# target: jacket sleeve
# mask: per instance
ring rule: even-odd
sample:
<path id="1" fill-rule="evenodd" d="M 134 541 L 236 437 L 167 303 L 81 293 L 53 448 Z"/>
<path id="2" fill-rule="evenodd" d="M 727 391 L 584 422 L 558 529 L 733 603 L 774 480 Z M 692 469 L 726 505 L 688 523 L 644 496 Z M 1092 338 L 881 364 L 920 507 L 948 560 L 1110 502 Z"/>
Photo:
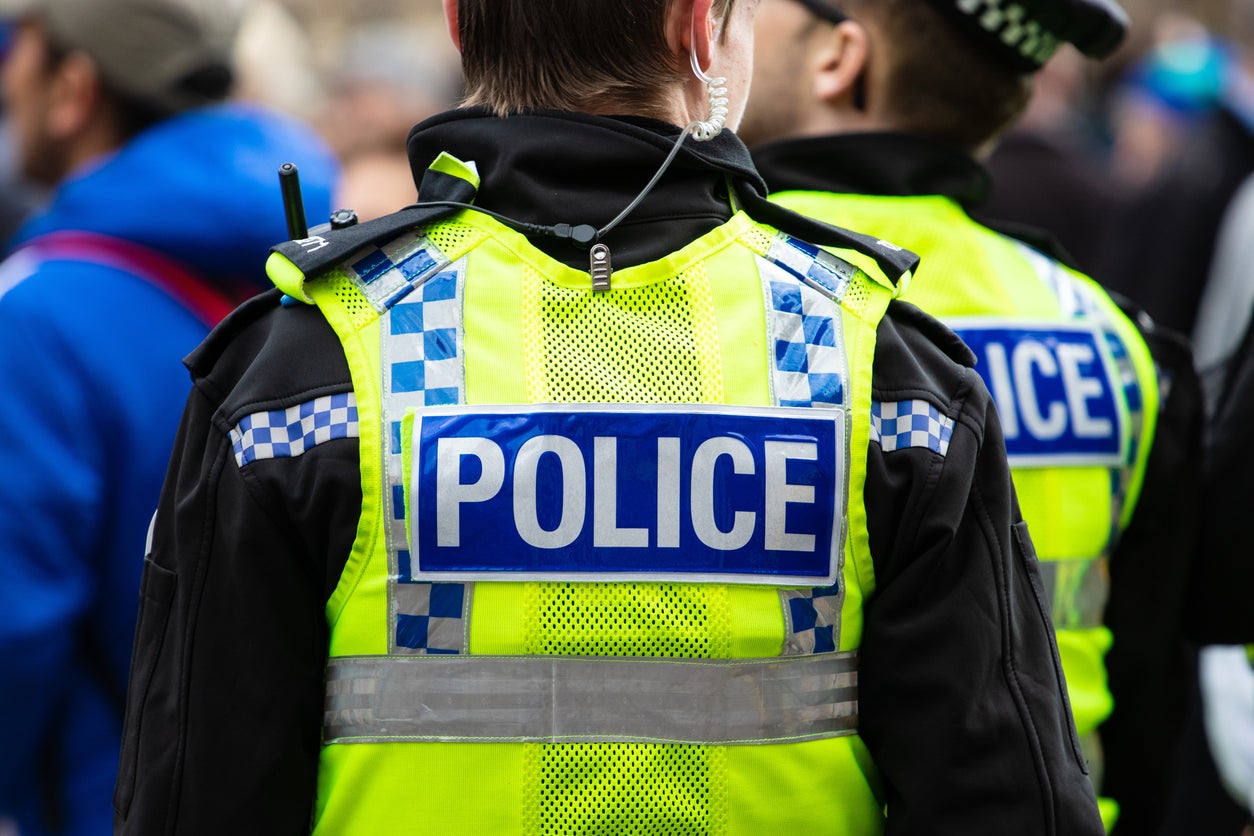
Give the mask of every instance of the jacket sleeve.
<path id="1" fill-rule="evenodd" d="M 885 781 L 887 834 L 1101 834 L 1103 830 L 1074 729 L 1035 555 L 1014 495 L 1000 429 L 990 397 L 974 371 L 943 357 L 907 325 L 886 320 L 881 326 L 875 363 L 876 401 L 926 400 L 954 420 L 952 435 L 945 455 L 921 447 L 885 451 L 874 442 L 869 449 L 866 499 L 877 588 L 866 603 L 860 679 L 860 732 Z"/>
<path id="2" fill-rule="evenodd" d="M 121 763 L 115 796 L 116 834 L 307 834 L 313 808 L 322 723 L 323 673 L 328 636 L 324 607 L 345 560 L 361 508 L 356 438 L 325 442 L 296 457 L 237 464 L 228 430 L 237 417 L 223 417 L 211 384 L 202 380 L 189 398 L 154 525 L 152 548 L 146 559 L 130 679 Z"/>
<path id="3" fill-rule="evenodd" d="M 76 350 L 50 315 L 49 300 L 38 295 L 32 280 L 0 295 L 0 390 L 4 395 L 0 416 L 0 614 L 0 705 L 10 720 L 0 752 L 0 816 L 24 806 L 24 794 L 31 792 L 32 769 L 52 753 L 58 711 L 67 701 L 80 627 L 93 603 L 95 570 L 90 559 L 102 519 L 100 453 L 96 427 L 82 418 L 95 414 Z"/>

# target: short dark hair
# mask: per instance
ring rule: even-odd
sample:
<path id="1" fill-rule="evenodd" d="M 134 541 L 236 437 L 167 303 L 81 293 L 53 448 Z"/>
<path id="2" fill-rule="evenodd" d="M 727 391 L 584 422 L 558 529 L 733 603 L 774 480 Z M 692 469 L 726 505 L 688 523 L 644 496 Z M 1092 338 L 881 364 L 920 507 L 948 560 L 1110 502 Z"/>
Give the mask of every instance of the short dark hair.
<path id="1" fill-rule="evenodd" d="M 840 6 L 853 19 L 874 28 L 891 47 L 886 85 L 889 99 L 886 107 L 898 128 L 934 139 L 969 153 L 975 151 L 1008 129 L 1026 108 L 1032 92 L 1032 76 L 1013 67 L 976 43 L 926 0 L 841 0 Z"/>
<path id="2" fill-rule="evenodd" d="M 690 72 L 686 64 L 675 61 L 665 38 L 665 15 L 673 0 L 520 0 L 459 0 L 459 32 L 468 103 L 488 106 L 501 115 L 529 109 L 586 110 L 618 107 L 638 115 L 660 115 L 661 103 L 658 93 Z M 734 0 L 715 0 L 715 14 L 724 19 Z"/>

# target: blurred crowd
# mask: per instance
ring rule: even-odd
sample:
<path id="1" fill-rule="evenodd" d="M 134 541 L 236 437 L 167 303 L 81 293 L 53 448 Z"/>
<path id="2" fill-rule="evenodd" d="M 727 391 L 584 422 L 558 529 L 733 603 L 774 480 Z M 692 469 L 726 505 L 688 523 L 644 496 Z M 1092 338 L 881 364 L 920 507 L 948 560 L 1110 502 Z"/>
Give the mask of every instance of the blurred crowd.
<path id="1" fill-rule="evenodd" d="M 1064 47 L 1038 76 L 1030 111 L 987 161 L 996 181 L 984 208 L 989 218 L 1048 229 L 1080 268 L 1145 304 L 1127 261 L 1128 239 L 1135 241 L 1145 232 L 1133 219 L 1187 148 L 1202 139 L 1209 125 L 1240 96 L 1232 81 L 1244 77 L 1245 52 L 1254 46 L 1254 20 L 1245 20 L 1240 0 L 1132 0 L 1122 3 L 1132 18 L 1131 36 L 1114 56 L 1102 62 L 1085 61 L 1075 50 Z M 392 211 L 415 199 L 403 140 L 414 123 L 457 104 L 461 74 L 436 0 L 334 5 L 316 0 L 251 0 L 237 46 L 236 98 L 272 105 L 313 125 L 342 162 L 341 184 L 334 205 L 353 209 L 363 221 Z M 0 221 L 1 236 L 38 197 L 17 179 L 4 196 L 16 204 Z M 1151 316 L 1186 332 L 1199 299 L 1194 298 L 1183 307 L 1148 305 Z"/>
<path id="2" fill-rule="evenodd" d="M 979 214 L 992 225 L 1046 229 L 1057 249 L 1112 291 L 1133 299 L 1149 316 L 1189 337 L 1213 415 L 1222 412 L 1222 392 L 1249 324 L 1254 295 L 1238 278 L 1254 267 L 1254 62 L 1254 1 L 1246 0 L 1122 0 L 1132 19 L 1131 36 L 1115 56 L 1099 64 L 1064 47 L 1039 75 L 1031 109 L 988 159 L 994 188 Z M 339 164 L 329 208 L 351 208 L 363 222 L 395 211 L 417 199 L 405 146 L 411 126 L 458 103 L 460 70 L 437 0 L 329 4 L 320 0 L 246 0 L 248 13 L 236 46 L 236 98 L 265 105 L 312 126 Z M 1186 730 L 1170 814 L 1178 817 L 1174 833 L 1202 833 L 1194 810 L 1213 810 L 1217 831 L 1235 834 L 1249 819 L 1254 737 L 1254 690 L 1243 650 L 1237 658 L 1201 651 L 1195 661 L 1202 677 L 1180 714 Z M 38 186 L 23 181 L 13 163 L 11 131 L 0 131 L 0 237 L 7 240 L 46 197 Z M 276 175 L 272 200 L 281 200 Z M 327 220 L 310 213 L 310 226 Z"/>

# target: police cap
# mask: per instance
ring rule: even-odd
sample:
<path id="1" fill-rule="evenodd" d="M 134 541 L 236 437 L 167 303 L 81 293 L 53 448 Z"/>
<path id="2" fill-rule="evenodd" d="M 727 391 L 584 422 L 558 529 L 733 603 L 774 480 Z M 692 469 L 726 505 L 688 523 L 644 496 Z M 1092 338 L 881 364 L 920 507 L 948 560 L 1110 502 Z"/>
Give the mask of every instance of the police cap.
<path id="1" fill-rule="evenodd" d="M 1128 28 L 1128 19 L 1124 10 L 1113 0 L 927 0 L 965 30 L 981 44 L 1022 71 L 1032 72 L 1042 67 L 1063 42 L 1071 43 L 1083 54 L 1096 58 L 1105 57 L 1120 44 Z"/>

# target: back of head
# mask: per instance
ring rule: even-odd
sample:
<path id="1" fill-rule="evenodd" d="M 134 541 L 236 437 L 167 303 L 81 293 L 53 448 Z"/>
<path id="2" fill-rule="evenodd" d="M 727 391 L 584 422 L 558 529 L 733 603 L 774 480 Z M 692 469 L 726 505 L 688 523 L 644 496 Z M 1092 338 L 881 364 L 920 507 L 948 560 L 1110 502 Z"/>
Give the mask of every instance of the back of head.
<path id="1" fill-rule="evenodd" d="M 0 11 L 38 21 L 58 52 L 83 52 L 92 59 L 108 92 L 116 99 L 159 118 L 224 99 L 230 93 L 232 81 L 231 56 L 243 6 L 241 0 L 0 0 Z"/>
<path id="2" fill-rule="evenodd" d="M 665 35 L 666 16 L 671 0 L 510 0 L 458 0 L 458 14 L 463 70 L 467 82 L 468 103 L 486 105 L 501 115 L 533 108 L 606 113 L 613 112 L 656 115 L 662 91 L 688 75 L 687 62 L 676 61 Z M 721 20 L 734 0 L 714 0 L 715 14 Z"/>
<path id="3" fill-rule="evenodd" d="M 1111 0 L 953 0 L 845 0 L 840 4 L 850 17 L 871 27 L 889 53 L 886 85 L 889 111 L 898 127 L 974 153 L 989 145 L 1020 117 L 1031 95 L 1031 78 L 1063 43 L 1069 42 L 1091 57 L 1105 56 L 1119 44 L 1126 30 L 1127 17 Z"/>

